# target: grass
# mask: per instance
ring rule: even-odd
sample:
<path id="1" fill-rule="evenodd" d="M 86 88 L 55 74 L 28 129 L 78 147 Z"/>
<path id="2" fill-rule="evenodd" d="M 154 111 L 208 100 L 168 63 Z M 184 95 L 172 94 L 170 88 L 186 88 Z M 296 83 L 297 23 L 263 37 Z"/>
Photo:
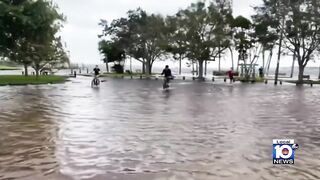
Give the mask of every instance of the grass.
<path id="1" fill-rule="evenodd" d="M 10 66 L 0 65 L 0 70 L 20 70 L 20 68 L 16 67 L 14 67 Z"/>
<path id="2" fill-rule="evenodd" d="M 264 78 L 256 77 L 255 79 L 251 78 L 250 79 L 243 77 L 235 77 L 235 80 L 240 81 L 246 83 L 250 82 L 255 83 L 261 83 L 265 81 L 265 79 Z"/>
<path id="3" fill-rule="evenodd" d="M 0 78 L 0 86 L 11 85 L 32 85 L 47 84 L 51 84 L 62 83 L 66 81 L 66 77 L 60 76 L 40 76 L 38 77 L 34 76 L 30 76 L 14 75 L 1 75 Z"/>

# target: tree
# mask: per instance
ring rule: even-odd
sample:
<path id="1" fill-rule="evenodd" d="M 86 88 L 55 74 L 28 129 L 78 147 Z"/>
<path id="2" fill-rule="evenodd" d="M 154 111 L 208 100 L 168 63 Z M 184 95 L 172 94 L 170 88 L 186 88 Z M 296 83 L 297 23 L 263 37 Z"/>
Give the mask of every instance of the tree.
<path id="1" fill-rule="evenodd" d="M 298 80 L 297 84 L 302 84 L 303 80 L 304 70 L 308 63 L 313 57 L 314 53 L 316 52 L 320 45 L 320 1 L 310 0 L 264 0 L 263 6 L 257 8 L 257 14 L 262 17 L 268 21 L 276 20 L 276 27 L 269 26 L 270 28 L 274 28 L 281 36 L 280 41 L 279 46 L 282 46 L 287 50 L 291 51 L 297 58 L 298 63 L 299 67 L 299 73 Z M 281 51 L 279 51 L 280 56 Z"/>
<path id="2" fill-rule="evenodd" d="M 186 33 L 186 55 L 189 59 L 198 61 L 199 65 L 199 79 L 203 79 L 203 63 L 206 61 L 214 61 L 223 51 L 229 47 L 231 34 L 228 30 L 228 22 L 226 22 L 224 17 L 230 14 L 224 14 L 220 11 L 219 6 L 213 2 L 206 6 L 206 4 L 202 2 L 199 2 L 195 4 L 193 3 L 190 7 L 185 10 L 181 10 L 177 15 L 177 19 L 181 22 L 179 29 Z"/>
<path id="3" fill-rule="evenodd" d="M 235 48 L 238 52 L 238 65 L 240 61 L 243 61 L 244 64 L 248 64 L 247 60 L 249 56 L 248 56 L 250 49 L 254 47 L 255 45 L 255 38 L 253 35 L 253 28 L 252 24 L 250 20 L 242 16 L 239 16 L 234 19 L 232 23 L 232 27 L 234 35 L 234 40 Z M 249 78 L 250 69 L 246 68 L 245 69 L 245 76 Z M 250 59 L 250 64 L 254 61 Z M 237 71 L 239 70 L 239 66 L 238 66 L 237 67 Z"/>
<path id="4" fill-rule="evenodd" d="M 50 51 L 48 49 L 53 48 L 54 41 L 56 40 L 56 34 L 62 26 L 63 16 L 57 12 L 57 8 L 51 1 L 39 0 L 35 1 L 31 0 L 17 0 L 13 1 L 5 0 L 0 2 L 0 9 L 3 10 L 0 14 L 1 19 L 0 24 L 0 29 L 4 31 L 0 38 L 0 48 L 1 55 L 7 57 L 11 60 L 23 64 L 25 67 L 26 75 L 28 75 L 27 71 L 27 67 L 31 65 L 37 69 L 35 70 L 39 73 L 38 69 L 40 62 L 48 60 L 47 56 Z"/>
<path id="5" fill-rule="evenodd" d="M 108 67 L 108 63 L 112 63 L 111 62 L 115 63 L 115 66 L 117 67 L 121 66 L 121 62 L 125 60 L 126 56 L 125 51 L 122 49 L 120 44 L 118 43 L 120 42 L 115 42 L 103 40 L 99 42 L 99 49 L 100 53 L 104 55 L 104 61 L 107 65 Z M 123 73 L 123 66 L 122 68 L 116 68 L 119 69 L 121 70 L 116 73 Z"/>
<path id="6" fill-rule="evenodd" d="M 254 36 L 256 37 L 258 44 L 259 42 L 262 46 L 262 56 L 264 72 L 268 74 L 272 57 L 273 55 L 273 51 L 279 38 L 278 32 L 273 28 L 271 29 L 268 27 L 276 27 L 278 22 L 273 20 L 275 19 L 267 19 L 263 16 L 257 15 L 252 16 L 254 22 L 253 27 L 254 25 Z M 266 51 L 269 51 L 269 57 L 267 63 L 266 60 L 265 55 Z"/>
<path id="7" fill-rule="evenodd" d="M 62 44 L 60 36 L 59 38 L 57 38 L 52 42 L 48 45 L 33 45 L 33 47 L 31 51 L 31 53 L 33 53 L 31 66 L 33 67 L 36 72 L 36 75 L 39 76 L 39 72 L 45 67 L 52 68 L 68 63 L 69 64 L 70 63 L 68 55 L 65 50 Z"/>
<path id="8" fill-rule="evenodd" d="M 179 27 L 182 27 L 181 21 L 177 21 L 179 20 L 177 18 L 173 16 L 169 16 L 166 20 L 166 24 L 168 32 L 168 39 L 167 43 L 168 43 L 166 47 L 166 51 L 172 54 L 174 59 L 179 61 L 179 75 L 181 75 L 182 63 L 182 61 L 185 57 L 186 59 L 186 44 L 187 38 L 186 33 L 182 30 L 184 29 L 179 29 Z"/>
<path id="9" fill-rule="evenodd" d="M 139 61 L 143 63 L 143 70 L 147 75 L 151 74 L 152 68 L 153 63 L 166 53 L 164 47 L 166 43 L 166 29 L 164 20 L 162 16 L 153 14 L 149 15 L 144 11 L 140 9 L 136 9 L 138 10 L 128 12 L 128 17 L 115 20 L 109 25 L 106 21 L 102 20 L 100 24 L 104 27 L 103 34 L 99 37 L 109 38 L 113 41 L 119 42 L 121 49 L 124 49 L 127 55 L 132 57 Z"/>

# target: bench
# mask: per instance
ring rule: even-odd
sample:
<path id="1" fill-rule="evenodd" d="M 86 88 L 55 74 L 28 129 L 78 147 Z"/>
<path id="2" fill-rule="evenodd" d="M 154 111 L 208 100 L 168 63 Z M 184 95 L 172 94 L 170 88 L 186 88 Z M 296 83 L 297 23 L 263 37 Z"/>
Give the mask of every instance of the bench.
<path id="1" fill-rule="evenodd" d="M 310 79 L 310 75 L 303 75 L 303 79 L 311 80 Z"/>

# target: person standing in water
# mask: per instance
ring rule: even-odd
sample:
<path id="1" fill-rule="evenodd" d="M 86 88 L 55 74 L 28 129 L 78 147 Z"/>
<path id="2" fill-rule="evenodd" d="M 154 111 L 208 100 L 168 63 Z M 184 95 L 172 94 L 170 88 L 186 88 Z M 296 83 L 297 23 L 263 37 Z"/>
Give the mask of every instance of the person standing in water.
<path id="1" fill-rule="evenodd" d="M 233 68 L 229 68 L 231 69 L 227 72 L 227 74 L 230 80 L 230 83 L 233 83 L 234 79 L 234 73 Z"/>

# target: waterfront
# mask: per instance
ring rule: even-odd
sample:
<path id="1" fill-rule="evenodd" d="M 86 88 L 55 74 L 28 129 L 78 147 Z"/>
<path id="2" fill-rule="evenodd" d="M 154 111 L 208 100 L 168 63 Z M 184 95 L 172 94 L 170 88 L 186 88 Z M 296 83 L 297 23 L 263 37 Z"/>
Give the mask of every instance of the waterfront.
<path id="1" fill-rule="evenodd" d="M 172 83 L 172 89 L 166 92 L 161 89 L 161 81 L 150 80 L 107 79 L 99 88 L 90 88 L 90 78 L 80 77 L 64 84 L 54 85 L 10 87 L 0 87 L 0 179 L 19 179 L 23 180 L 52 179 L 90 179 L 94 180 L 111 179 L 135 179 L 139 180 L 186 179 L 206 180 L 219 179 L 320 179 L 320 112 L 319 87 L 300 87 L 287 84 L 280 86 L 257 84 L 226 84 L 222 82 L 209 82 L 203 83 L 188 81 L 176 81 Z M 301 147 L 296 153 L 295 166 L 272 165 L 272 139 L 293 138 Z"/>

